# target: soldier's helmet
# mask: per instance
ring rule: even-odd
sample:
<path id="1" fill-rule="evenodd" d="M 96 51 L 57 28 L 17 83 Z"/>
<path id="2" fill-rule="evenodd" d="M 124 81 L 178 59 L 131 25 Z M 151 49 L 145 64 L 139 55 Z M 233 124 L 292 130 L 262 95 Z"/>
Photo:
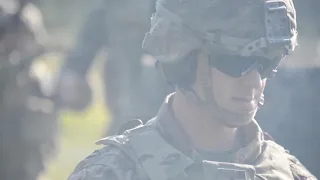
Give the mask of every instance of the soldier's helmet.
<path id="1" fill-rule="evenodd" d="M 292 0 L 158 0 L 156 7 L 156 11 L 151 18 L 151 29 L 146 35 L 143 44 L 143 48 L 151 54 L 157 60 L 161 63 L 170 64 L 173 66 L 187 60 L 191 52 L 206 46 L 212 56 L 223 57 L 214 59 L 224 59 L 219 62 L 213 62 L 215 67 L 235 77 L 240 77 L 250 64 L 242 62 L 242 60 L 248 61 L 249 57 L 254 57 L 251 63 L 260 58 L 270 60 L 270 68 L 263 70 L 266 77 L 275 69 L 279 61 L 292 52 L 297 45 L 297 37 L 296 14 Z M 182 74 L 171 72 L 180 76 L 185 76 L 186 74 Z M 172 83 L 178 83 L 171 79 Z M 235 66 L 229 65 L 233 63 Z M 173 71 L 177 71 L 176 67 Z"/>

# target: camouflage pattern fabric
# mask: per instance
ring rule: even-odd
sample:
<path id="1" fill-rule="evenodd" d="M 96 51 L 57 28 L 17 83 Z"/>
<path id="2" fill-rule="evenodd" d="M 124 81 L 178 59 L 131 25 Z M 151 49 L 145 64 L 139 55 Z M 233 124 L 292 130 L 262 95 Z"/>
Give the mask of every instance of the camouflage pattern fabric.
<path id="1" fill-rule="evenodd" d="M 210 52 L 214 53 L 228 54 L 244 56 L 259 56 L 271 59 L 277 58 L 280 54 L 284 54 L 284 49 L 277 46 L 274 47 L 267 42 L 265 35 L 266 29 L 273 28 L 265 26 L 263 12 L 265 11 L 263 1 L 252 1 L 248 0 L 240 1 L 231 0 L 225 1 L 209 1 L 205 0 L 199 1 L 184 1 L 183 3 L 177 0 L 173 1 L 167 0 L 159 0 L 156 7 L 157 11 L 153 16 L 151 22 L 151 27 L 144 40 L 142 47 L 158 60 L 162 62 L 174 62 L 182 59 L 192 51 L 198 49 L 204 45 L 209 46 Z M 295 9 L 291 0 L 280 1 L 285 4 L 286 11 L 286 15 L 289 20 L 290 28 L 290 44 L 288 48 L 289 53 L 293 51 L 297 45 L 297 29 Z M 268 3 L 273 1 L 264 1 Z"/>
<path id="2" fill-rule="evenodd" d="M 235 155 L 235 160 L 231 163 L 243 163 L 250 164 L 255 166 L 257 179 L 287 179 L 298 180 L 306 179 L 315 180 L 316 178 L 293 156 L 286 151 L 279 145 L 269 140 L 264 140 L 261 129 L 257 123 L 254 121 L 241 129 L 243 136 L 244 148 L 240 148 Z M 130 139 L 136 136 L 129 133 L 128 136 L 124 135 L 103 139 L 97 144 L 107 144 L 107 146 L 101 149 L 96 151 L 91 155 L 82 161 L 76 168 L 69 178 L 69 180 L 98 180 L 102 179 L 123 180 L 150 179 L 141 175 L 141 164 L 136 161 L 132 156 L 132 149 L 130 145 Z M 179 127 L 178 123 L 174 120 L 169 110 L 170 96 L 163 105 L 159 112 L 158 116 L 146 125 L 141 127 L 142 129 L 149 125 L 154 125 L 155 130 L 160 133 L 162 137 L 174 148 L 192 158 L 192 154 L 190 150 L 193 148 L 188 140 Z M 146 130 L 138 131 L 138 141 L 141 140 L 139 145 L 147 147 L 141 149 L 153 149 L 149 145 L 159 142 L 148 143 L 144 141 L 148 136 L 142 137 L 144 133 L 147 135 Z M 168 147 L 164 147 L 163 152 L 168 151 Z M 141 163 L 145 160 L 139 159 Z M 156 139 L 150 139 L 151 142 Z M 116 143 L 119 145 L 117 149 Z M 168 165 L 174 167 L 175 165 Z"/>

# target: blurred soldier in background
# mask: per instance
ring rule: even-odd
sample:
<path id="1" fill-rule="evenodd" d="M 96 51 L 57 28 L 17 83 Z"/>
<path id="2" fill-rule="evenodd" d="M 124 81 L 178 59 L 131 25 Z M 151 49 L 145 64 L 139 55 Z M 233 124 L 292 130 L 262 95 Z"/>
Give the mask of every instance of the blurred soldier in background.
<path id="1" fill-rule="evenodd" d="M 111 114 L 111 126 L 106 133 L 110 134 L 115 134 L 123 123 L 134 118 L 148 119 L 155 115 L 162 102 L 167 92 L 164 92 L 170 87 L 164 88 L 164 83 L 159 73 L 153 67 L 155 61 L 151 58 L 142 58 L 144 53 L 141 47 L 142 40 L 150 25 L 149 20 L 154 9 L 154 0 L 125 1 L 109 0 L 99 0 L 99 1 L 86 19 L 80 33 L 75 47 L 67 59 L 65 64 L 60 73 L 60 79 L 59 90 L 66 106 L 73 109 L 82 110 L 87 106 L 91 99 L 91 94 L 90 89 L 85 77 L 96 54 L 102 47 L 106 47 L 108 55 L 104 70 L 105 92 L 105 101 Z"/>
<path id="2" fill-rule="evenodd" d="M 0 180 L 35 180 L 44 169 L 46 159 L 55 152 L 55 142 L 57 130 L 57 124 L 56 111 L 54 105 L 50 99 L 44 95 L 40 88 L 40 83 L 31 70 L 32 60 L 37 51 L 40 50 L 42 41 L 45 36 L 45 30 L 42 21 L 42 15 L 38 8 L 33 4 L 27 1 L 21 0 L 0 0 L 0 7 L 1 12 L 0 19 L 0 54 L 1 58 L 0 65 L 0 93 L 1 91 L 0 107 Z"/>

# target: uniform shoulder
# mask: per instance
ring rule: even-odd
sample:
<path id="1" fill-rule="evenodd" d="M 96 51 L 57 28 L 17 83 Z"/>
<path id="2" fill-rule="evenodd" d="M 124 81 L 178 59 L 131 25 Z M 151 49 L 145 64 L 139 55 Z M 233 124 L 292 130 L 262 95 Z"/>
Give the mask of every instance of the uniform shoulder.
<path id="1" fill-rule="evenodd" d="M 139 155 L 135 154 L 131 144 L 135 144 L 138 146 L 149 143 L 141 142 L 144 144 L 139 144 L 141 141 L 141 136 L 147 136 L 150 134 L 144 134 L 144 132 L 149 132 L 148 130 L 152 129 L 150 122 L 145 125 L 141 124 L 133 128 L 127 127 L 124 129 L 128 129 L 121 135 L 116 135 L 107 137 L 100 140 L 95 143 L 98 145 L 104 145 L 105 147 L 101 149 L 96 151 L 79 163 L 79 164 L 71 175 L 68 180 L 93 180 L 91 179 L 104 180 L 106 179 L 111 180 L 130 180 L 145 179 L 147 176 L 141 168 L 139 161 Z M 135 139 L 139 139 L 138 142 L 132 142 L 132 138 Z"/>
<path id="2" fill-rule="evenodd" d="M 125 153 L 120 149 L 111 145 L 103 147 L 102 149 L 97 150 L 80 162 L 73 172 L 69 177 L 68 180 L 92 180 L 90 179 L 103 180 L 107 179 L 110 180 L 131 180 L 135 179 L 135 165 Z"/>
<path id="3" fill-rule="evenodd" d="M 282 146 L 272 140 L 266 140 L 265 143 L 274 148 L 275 148 L 280 151 L 278 152 L 283 152 L 285 157 L 288 161 L 294 180 L 317 180 L 317 178 L 301 163 L 298 159 Z"/>
<path id="4" fill-rule="evenodd" d="M 291 168 L 292 173 L 295 179 L 296 180 L 317 180 L 317 178 L 310 172 L 309 171 L 298 159 L 287 151 L 286 152 L 286 156 L 288 157 L 290 166 Z"/>

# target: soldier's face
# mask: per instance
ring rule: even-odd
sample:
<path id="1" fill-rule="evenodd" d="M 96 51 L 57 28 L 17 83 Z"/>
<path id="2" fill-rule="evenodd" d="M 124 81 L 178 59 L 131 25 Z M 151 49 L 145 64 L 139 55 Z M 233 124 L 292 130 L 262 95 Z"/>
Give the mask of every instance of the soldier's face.
<path id="1" fill-rule="evenodd" d="M 197 77 L 195 85 L 196 90 L 203 98 L 203 89 L 201 89 L 202 85 L 201 86 L 202 81 L 201 77 L 209 75 L 203 73 L 209 69 L 211 72 L 211 76 L 212 92 L 214 100 L 218 107 L 230 112 L 241 115 L 246 115 L 254 113 L 257 109 L 259 102 L 265 88 L 266 82 L 266 78 L 261 78 L 261 70 L 259 74 L 259 69 L 255 68 L 250 69 L 243 75 L 238 77 L 229 71 L 228 71 L 226 67 L 222 68 L 217 68 L 213 66 L 209 66 L 205 63 L 201 63 L 203 58 L 209 58 L 204 54 L 200 52 L 198 59 L 199 59 L 198 64 Z M 237 69 L 236 67 L 232 67 L 233 70 Z M 229 74 L 226 72 L 230 72 Z"/>
<path id="2" fill-rule="evenodd" d="M 216 68 L 212 68 L 212 83 L 213 97 L 218 106 L 223 109 L 234 113 L 243 115 L 250 114 L 256 110 L 261 97 L 266 85 L 266 79 L 261 79 L 261 75 L 257 70 L 253 69 L 248 73 L 241 77 L 237 78 L 232 77 L 222 72 Z"/>

